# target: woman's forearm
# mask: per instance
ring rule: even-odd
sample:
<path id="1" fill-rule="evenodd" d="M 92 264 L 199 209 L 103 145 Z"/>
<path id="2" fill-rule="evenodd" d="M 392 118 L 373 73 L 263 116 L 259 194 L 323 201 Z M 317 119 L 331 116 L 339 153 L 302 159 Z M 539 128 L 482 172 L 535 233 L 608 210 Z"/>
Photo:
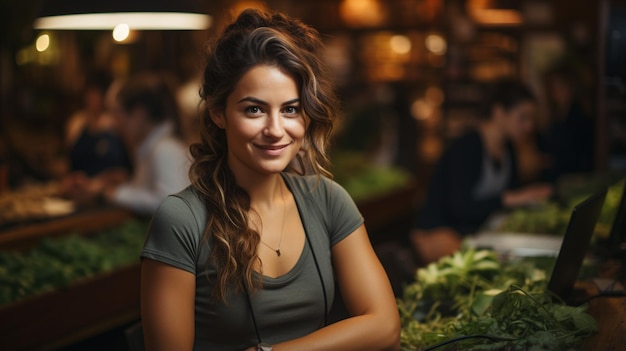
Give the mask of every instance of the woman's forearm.
<path id="1" fill-rule="evenodd" d="M 325 327 L 306 336 L 286 342 L 274 345 L 273 349 L 279 351 L 353 351 L 359 351 L 370 350 L 374 351 L 399 350 L 400 344 L 400 325 L 399 320 L 392 318 L 387 319 L 382 316 L 364 314 L 364 315 L 348 318 Z"/>

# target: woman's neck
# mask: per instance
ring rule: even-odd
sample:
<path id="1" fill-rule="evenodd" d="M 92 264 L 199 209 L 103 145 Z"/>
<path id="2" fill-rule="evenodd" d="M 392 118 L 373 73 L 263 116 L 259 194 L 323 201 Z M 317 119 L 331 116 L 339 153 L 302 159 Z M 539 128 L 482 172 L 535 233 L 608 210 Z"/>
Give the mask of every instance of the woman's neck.
<path id="1" fill-rule="evenodd" d="M 238 185 L 246 191 L 250 197 L 251 207 L 257 209 L 270 209 L 275 206 L 276 201 L 281 200 L 281 193 L 285 193 L 284 189 L 280 192 L 283 185 L 282 175 L 278 174 L 269 174 L 271 175 L 249 176 L 236 176 Z"/>

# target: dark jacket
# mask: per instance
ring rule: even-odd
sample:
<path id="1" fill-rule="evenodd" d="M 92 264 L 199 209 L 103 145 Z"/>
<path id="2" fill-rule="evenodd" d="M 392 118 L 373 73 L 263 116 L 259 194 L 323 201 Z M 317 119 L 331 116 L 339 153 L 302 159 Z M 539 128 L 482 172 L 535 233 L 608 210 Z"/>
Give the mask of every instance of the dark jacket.
<path id="1" fill-rule="evenodd" d="M 431 229 L 443 226 L 451 227 L 462 235 L 473 233 L 480 227 L 490 214 L 502 207 L 501 195 L 496 195 L 478 200 L 473 196 L 474 190 L 481 179 L 482 173 L 483 157 L 485 157 L 485 149 L 480 135 L 476 130 L 466 134 L 454 141 L 444 153 L 438 164 L 430 183 L 425 203 L 415 224 L 416 229 Z M 517 187 L 517 159 L 512 145 L 507 143 L 506 150 L 509 154 L 511 168 L 510 175 L 506 189 L 511 189 Z"/>

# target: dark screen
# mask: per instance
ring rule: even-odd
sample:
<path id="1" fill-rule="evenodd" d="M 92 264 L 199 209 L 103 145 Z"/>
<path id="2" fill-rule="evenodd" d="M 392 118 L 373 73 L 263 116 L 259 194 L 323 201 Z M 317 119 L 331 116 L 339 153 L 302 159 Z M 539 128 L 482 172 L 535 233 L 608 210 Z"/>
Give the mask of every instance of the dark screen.
<path id="1" fill-rule="evenodd" d="M 573 289 L 585 256 L 606 196 L 607 190 L 606 187 L 601 191 L 596 193 L 574 207 L 563 240 L 548 286 L 548 289 L 566 301 L 567 297 Z"/>

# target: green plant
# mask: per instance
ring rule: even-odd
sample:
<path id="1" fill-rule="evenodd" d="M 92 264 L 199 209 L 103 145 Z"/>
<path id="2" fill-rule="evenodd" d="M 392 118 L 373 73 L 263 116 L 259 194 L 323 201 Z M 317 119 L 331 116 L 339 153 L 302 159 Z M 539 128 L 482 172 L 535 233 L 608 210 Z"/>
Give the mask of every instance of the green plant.
<path id="1" fill-rule="evenodd" d="M 586 313 L 586 306 L 572 307 L 556 300 L 546 289 L 548 271 L 538 267 L 545 264 L 543 258 L 536 262 L 532 259 L 510 263 L 499 263 L 494 251 L 464 249 L 416 271 L 416 280 L 405 288 L 403 298 L 397 301 L 402 320 L 401 344 L 403 350 L 419 350 L 459 338 L 458 342 L 447 344 L 440 347 L 468 350 L 553 350 L 578 346 L 585 338 L 597 330 L 596 321 Z"/>

